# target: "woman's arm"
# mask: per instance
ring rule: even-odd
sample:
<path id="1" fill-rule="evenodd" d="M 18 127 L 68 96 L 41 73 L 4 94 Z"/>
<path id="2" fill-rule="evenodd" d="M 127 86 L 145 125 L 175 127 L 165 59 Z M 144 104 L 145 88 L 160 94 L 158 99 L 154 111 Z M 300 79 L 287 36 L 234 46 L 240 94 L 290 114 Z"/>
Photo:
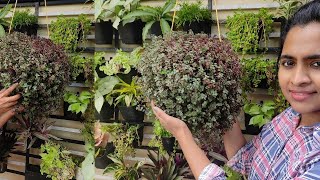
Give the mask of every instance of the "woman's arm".
<path id="1" fill-rule="evenodd" d="M 232 128 L 223 135 L 223 140 L 225 149 L 228 159 L 231 159 L 238 151 L 241 148 L 246 144 L 246 141 L 242 133 L 239 122 L 237 120 L 236 122 Z"/>

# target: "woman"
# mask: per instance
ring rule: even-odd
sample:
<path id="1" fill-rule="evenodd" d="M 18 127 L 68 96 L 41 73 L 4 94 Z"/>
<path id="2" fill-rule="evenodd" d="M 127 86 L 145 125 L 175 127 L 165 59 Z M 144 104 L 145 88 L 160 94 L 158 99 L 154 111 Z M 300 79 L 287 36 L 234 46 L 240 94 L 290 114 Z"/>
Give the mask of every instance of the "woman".
<path id="1" fill-rule="evenodd" d="M 283 34 L 281 42 L 281 54 L 279 60 L 279 69 L 278 76 L 281 89 L 285 97 L 292 106 L 276 117 L 269 123 L 264 126 L 260 134 L 247 144 L 242 134 L 238 122 L 233 125 L 232 129 L 223 135 L 225 149 L 229 160 L 227 164 L 233 169 L 243 174 L 247 175 L 249 179 L 320 179 L 320 0 L 314 0 L 301 7 L 288 23 Z M 194 175 L 198 179 L 204 180 L 219 179 L 226 179 L 224 171 L 215 164 L 211 164 L 204 153 L 196 144 L 190 131 L 184 122 L 168 115 L 162 110 L 155 106 L 152 101 L 153 111 L 165 128 L 172 133 L 179 143 Z"/>
<path id="2" fill-rule="evenodd" d="M 2 89 L 0 92 L 0 128 L 10 119 L 16 114 L 17 110 L 16 103 L 17 105 L 19 98 L 22 96 L 19 94 L 17 94 L 13 96 L 10 96 L 13 90 L 18 87 L 18 83 L 12 85 L 7 89 Z M 19 112 L 20 111 L 23 109 L 19 108 Z"/>

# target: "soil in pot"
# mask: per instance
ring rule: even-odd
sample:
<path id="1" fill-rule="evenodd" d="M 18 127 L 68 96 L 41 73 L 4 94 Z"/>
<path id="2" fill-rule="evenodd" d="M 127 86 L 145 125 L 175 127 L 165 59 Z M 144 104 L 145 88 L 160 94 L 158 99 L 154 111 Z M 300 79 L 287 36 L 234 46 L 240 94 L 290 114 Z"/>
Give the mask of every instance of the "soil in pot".
<path id="1" fill-rule="evenodd" d="M 125 121 L 125 122 L 130 123 L 142 123 L 144 119 L 144 112 L 139 111 L 134 108 L 136 107 L 118 106 L 119 109 L 122 116 Z"/>
<path id="2" fill-rule="evenodd" d="M 107 156 L 115 151 L 115 147 L 114 147 L 113 143 L 108 143 L 103 151 L 101 148 L 101 151 L 103 152 L 99 153 L 99 154 L 95 159 L 95 167 L 99 169 L 105 169 L 109 164 L 113 163 L 113 161 L 107 157 Z"/>
<path id="3" fill-rule="evenodd" d="M 257 126 L 249 125 L 250 120 L 252 116 L 248 115 L 250 114 L 245 114 L 245 121 L 246 133 L 252 135 L 257 135 L 261 132 L 262 128 L 260 128 Z"/>
<path id="4" fill-rule="evenodd" d="M 119 32 L 122 42 L 126 44 L 142 44 L 142 31 L 145 24 L 145 23 L 140 20 L 138 20 L 131 23 L 129 23 L 123 26 L 121 22 L 119 25 Z"/>
<path id="5" fill-rule="evenodd" d="M 99 21 L 101 22 L 95 23 L 95 43 L 98 44 L 112 44 L 113 39 L 113 35 L 114 29 L 112 26 L 112 22 L 110 20 L 108 21 L 101 21 L 103 20 Z"/>
<path id="6" fill-rule="evenodd" d="M 96 110 L 95 113 L 96 118 L 100 120 L 100 122 L 107 122 L 111 119 L 114 118 L 114 114 L 115 110 L 114 111 L 114 106 L 110 106 L 107 102 L 105 102 L 102 107 L 100 112 L 99 114 Z"/>
<path id="7" fill-rule="evenodd" d="M 175 138 L 173 137 L 163 137 L 161 138 L 162 144 L 164 148 L 168 153 L 169 154 L 171 154 L 173 152 L 175 143 Z"/>
<path id="8" fill-rule="evenodd" d="M 187 31 L 192 30 L 194 34 L 202 33 L 202 32 L 206 34 L 210 34 L 211 33 L 211 29 L 212 21 L 198 21 L 200 22 L 194 21 L 196 22 L 188 23 L 190 22 L 185 23 L 185 25 L 183 27 L 183 31 Z"/>

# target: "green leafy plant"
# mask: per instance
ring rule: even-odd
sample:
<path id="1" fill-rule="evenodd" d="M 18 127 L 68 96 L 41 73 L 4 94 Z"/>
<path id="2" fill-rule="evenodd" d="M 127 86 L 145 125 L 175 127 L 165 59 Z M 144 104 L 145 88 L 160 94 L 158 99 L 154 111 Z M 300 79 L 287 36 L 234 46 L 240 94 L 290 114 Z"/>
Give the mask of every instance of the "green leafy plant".
<path id="1" fill-rule="evenodd" d="M 186 161 L 183 156 L 176 155 L 176 157 L 169 156 L 169 158 L 166 158 L 166 156 L 157 156 L 152 153 L 148 150 L 148 156 L 152 162 L 152 164 L 145 164 L 145 165 L 141 167 L 142 175 L 142 177 L 146 178 L 148 180 L 178 180 L 182 179 L 188 175 L 190 174 L 190 170 L 188 166 Z"/>
<path id="2" fill-rule="evenodd" d="M 37 37 L 36 38 L 32 38 L 24 34 L 18 33 L 13 33 L 0 39 L 0 84 L 6 88 L 7 88 L 15 82 L 19 82 L 19 86 L 14 93 L 20 93 L 22 96 L 21 103 L 26 111 L 22 114 L 32 120 L 41 119 L 48 116 L 51 112 L 55 111 L 60 104 L 64 91 L 65 86 L 69 83 L 70 71 L 70 66 L 68 62 L 67 57 L 62 47 L 54 44 L 51 40 Z"/>
<path id="3" fill-rule="evenodd" d="M 161 125 L 159 120 L 155 120 L 153 123 L 153 133 L 155 136 L 149 141 L 148 145 L 154 147 L 158 147 L 159 149 L 159 153 L 162 154 L 166 154 L 166 152 L 163 146 L 161 138 L 164 137 L 168 138 L 173 136 L 172 135 L 172 134 L 164 129 L 165 128 Z"/>
<path id="4" fill-rule="evenodd" d="M 265 124 L 271 121 L 275 112 L 275 104 L 273 101 L 267 100 L 268 101 L 264 101 L 262 105 L 254 103 L 246 103 L 244 107 L 245 114 L 246 113 L 252 116 L 253 116 L 250 120 L 249 125 L 253 125 L 261 127 L 260 128 Z"/>
<path id="5" fill-rule="evenodd" d="M 81 14 L 76 18 L 68 18 L 61 16 L 59 16 L 57 20 L 51 23 L 50 30 L 50 39 L 57 44 L 58 44 L 62 45 L 65 49 L 66 51 L 71 52 L 75 52 L 80 43 L 84 42 L 90 30 L 91 25 L 90 21 L 86 16 Z"/>
<path id="6" fill-rule="evenodd" d="M 69 151 L 59 145 L 49 141 L 46 144 L 41 146 L 41 151 L 40 155 L 42 160 L 40 166 L 40 170 L 41 174 L 42 174 L 46 173 L 48 178 L 52 178 L 54 180 L 63 180 L 72 179 L 75 175 L 75 163 L 73 162 Z"/>
<path id="7" fill-rule="evenodd" d="M 170 13 L 170 11 L 174 8 L 176 0 L 167 0 L 164 6 L 163 7 L 159 7 L 141 6 L 136 9 L 138 10 L 135 10 L 129 13 L 122 18 L 122 19 L 126 21 L 122 24 L 125 25 L 125 22 L 131 22 L 138 18 L 142 20 L 142 21 L 147 23 L 143 29 L 143 33 L 142 34 L 143 40 L 145 40 L 148 32 L 153 24 L 157 22 L 160 22 L 160 26 L 161 28 L 162 34 L 166 34 L 171 31 L 170 30 L 170 26 L 168 22 L 168 21 L 171 22 L 172 21 L 172 17 Z"/>
<path id="8" fill-rule="evenodd" d="M 106 98 L 107 102 L 111 105 L 113 104 L 116 105 L 120 104 L 121 105 L 125 105 L 128 107 L 132 106 L 136 106 L 138 102 L 137 97 L 142 95 L 141 88 L 141 87 L 134 82 L 137 80 L 133 79 L 131 83 L 129 84 L 123 81 L 122 79 L 118 78 L 119 82 L 119 83 L 115 85 L 114 90 L 107 94 Z"/>
<path id="9" fill-rule="evenodd" d="M 10 11 L 12 7 L 12 4 L 7 4 L 7 5 L 3 7 L 0 11 L 0 37 L 4 37 L 5 35 L 5 31 L 4 27 L 8 27 L 9 25 L 10 24 L 6 21 L 5 17 Z"/>
<path id="10" fill-rule="evenodd" d="M 82 131 L 82 134 L 84 138 L 85 142 L 85 149 L 87 153 L 85 159 L 82 161 L 81 166 L 81 171 L 84 178 L 84 180 L 90 180 L 94 179 L 95 173 L 95 167 L 94 163 L 95 153 L 95 149 L 94 144 L 95 144 L 93 132 L 93 123 L 88 123 L 88 122 L 84 124 L 84 128 L 85 127 Z"/>
<path id="11" fill-rule="evenodd" d="M 286 99 L 281 91 L 282 90 L 279 90 L 275 97 L 274 101 L 275 103 L 275 107 L 277 114 L 281 113 L 282 112 L 289 107 L 290 107 L 290 105 L 288 101 Z"/>
<path id="12" fill-rule="evenodd" d="M 226 27 L 228 28 L 227 37 L 232 43 L 232 46 L 235 51 L 241 51 L 243 55 L 248 52 L 255 52 L 258 50 L 260 41 L 264 41 L 265 48 L 267 48 L 267 43 L 270 31 L 272 31 L 273 15 L 269 13 L 266 9 L 260 9 L 258 13 L 253 13 L 241 11 L 236 11 L 234 15 L 227 17 L 227 22 Z"/>
<path id="13" fill-rule="evenodd" d="M 96 20 L 100 20 L 113 19 L 114 23 L 113 24 L 113 28 L 118 29 L 119 22 L 123 21 L 124 24 L 132 22 L 134 21 L 129 20 L 123 20 L 122 18 L 127 14 L 132 11 L 136 10 L 136 9 L 139 5 L 140 0 L 105 0 L 107 1 L 99 0 L 95 0 L 95 18 Z"/>
<path id="14" fill-rule="evenodd" d="M 33 15 L 30 13 L 30 9 L 23 11 L 16 11 L 14 14 L 13 20 L 12 21 L 12 25 L 14 29 L 19 28 L 21 28 L 21 26 L 28 26 L 32 25 L 37 24 L 38 20 L 37 16 Z"/>
<path id="15" fill-rule="evenodd" d="M 67 110 L 78 114 L 78 113 L 82 112 L 80 113 L 84 114 L 90 102 L 90 98 L 91 100 L 93 97 L 93 95 L 88 91 L 82 91 L 78 96 L 77 94 L 70 92 L 66 92 L 64 95 L 64 101 L 70 104 Z"/>
<path id="16" fill-rule="evenodd" d="M 246 179 L 245 176 L 235 171 L 231 168 L 226 165 L 224 165 L 223 168 L 224 172 L 225 171 L 227 178 L 227 180 L 239 180 Z"/>
<path id="17" fill-rule="evenodd" d="M 231 127 L 242 105 L 241 98 L 241 90 L 240 86 L 241 72 L 240 63 L 238 57 L 232 50 L 230 44 L 225 41 L 221 41 L 204 34 L 196 34 L 181 32 L 174 32 L 163 38 L 154 37 L 150 43 L 146 44 L 145 49 L 138 67 L 139 72 L 142 74 L 138 82 L 141 87 L 145 97 L 149 99 L 154 99 L 159 107 L 163 109 L 170 115 L 178 118 L 184 121 L 190 128 L 194 132 L 202 131 L 211 134 L 220 135 Z M 206 136 L 196 136 L 205 144 L 211 144 Z"/>
<path id="18" fill-rule="evenodd" d="M 106 62 L 106 65 L 100 67 L 99 69 L 105 73 L 105 74 L 110 76 L 119 73 L 128 74 L 131 70 L 132 68 L 136 68 L 136 66 L 139 61 L 141 57 L 141 53 L 143 49 L 142 47 L 137 47 L 139 48 L 135 48 L 131 53 L 124 52 L 121 50 L 117 50 L 117 52 L 115 56 L 109 61 Z"/>
<path id="19" fill-rule="evenodd" d="M 274 59 L 263 59 L 262 57 L 258 56 L 257 57 L 246 59 L 245 58 L 241 59 L 242 71 L 243 76 L 242 77 L 242 87 L 244 91 L 245 92 L 249 92 L 253 91 L 253 88 L 257 88 L 261 82 L 261 81 L 266 80 L 270 88 L 274 87 L 275 86 L 276 74 L 276 60 Z"/>
<path id="20" fill-rule="evenodd" d="M 107 166 L 105 170 L 104 169 L 104 173 L 107 173 L 114 172 L 114 176 L 115 180 L 135 180 L 139 178 L 139 171 L 140 167 L 145 163 L 141 161 L 137 162 L 133 165 L 131 165 L 131 166 L 125 163 L 124 159 L 122 159 L 114 155 L 109 155 L 108 158 L 110 158 L 114 163 Z"/>
<path id="21" fill-rule="evenodd" d="M 177 18 L 178 16 L 176 23 L 178 27 L 184 26 L 186 24 L 190 24 L 193 22 L 208 21 L 212 21 L 212 17 L 211 12 L 209 9 L 201 7 L 202 3 L 201 1 L 197 1 L 197 3 L 193 3 L 189 4 L 190 3 L 185 2 L 182 4 L 180 9 L 177 13 Z"/>
<path id="22" fill-rule="evenodd" d="M 275 3 L 276 1 L 279 5 L 279 7 L 277 9 L 277 16 L 279 17 L 283 17 L 288 20 L 298 9 L 299 7 L 308 2 L 308 0 L 274 0 Z"/>

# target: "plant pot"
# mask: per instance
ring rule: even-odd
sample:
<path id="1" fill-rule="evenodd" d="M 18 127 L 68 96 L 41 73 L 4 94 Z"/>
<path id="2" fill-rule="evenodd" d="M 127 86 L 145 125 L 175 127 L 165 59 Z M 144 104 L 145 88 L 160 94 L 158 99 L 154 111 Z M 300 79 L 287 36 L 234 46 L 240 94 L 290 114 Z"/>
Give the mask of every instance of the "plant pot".
<path id="1" fill-rule="evenodd" d="M 3 173 L 7 171 L 7 160 L 6 160 L 2 162 L 0 162 L 0 173 Z"/>
<path id="2" fill-rule="evenodd" d="M 95 115 L 97 119 L 100 119 L 100 122 L 107 122 L 112 118 L 114 117 L 114 106 L 110 106 L 107 102 L 105 102 L 102 107 L 100 113 L 98 113 L 95 109 Z"/>
<path id="3" fill-rule="evenodd" d="M 84 83 L 86 80 L 84 73 L 80 73 L 76 78 L 75 81 L 77 82 Z"/>
<path id="4" fill-rule="evenodd" d="M 250 119 L 253 117 L 248 114 L 245 114 L 245 121 L 246 133 L 252 135 L 258 135 L 260 133 L 262 128 L 260 128 L 257 126 L 249 125 Z"/>
<path id="5" fill-rule="evenodd" d="M 118 106 L 119 109 L 122 116 L 127 123 L 142 123 L 144 119 L 144 112 L 139 111 L 134 108 L 136 107 Z"/>
<path id="6" fill-rule="evenodd" d="M 95 70 L 99 78 L 103 78 L 107 76 L 104 72 L 99 69 L 101 65 L 102 66 L 103 66 L 106 64 L 104 63 L 99 66 L 97 66 Z M 104 60 L 104 57 L 103 58 Z"/>
<path id="7" fill-rule="evenodd" d="M 169 154 L 171 154 L 173 151 L 175 143 L 175 138 L 173 137 L 163 137 L 161 138 L 162 144 L 164 148 L 168 153 Z"/>
<path id="8" fill-rule="evenodd" d="M 95 23 L 95 43 L 98 44 L 112 44 L 113 38 L 113 30 L 112 23 L 109 19 L 109 21 L 101 21 L 103 20 L 99 21 L 101 22 Z"/>
<path id="9" fill-rule="evenodd" d="M 158 21 L 154 23 L 153 24 L 150 29 L 150 34 L 153 35 L 158 36 L 162 36 L 163 35 L 161 29 L 160 22 Z"/>
<path id="10" fill-rule="evenodd" d="M 68 111 L 68 108 L 70 104 L 66 102 L 64 102 L 64 118 L 67 119 L 81 121 L 83 120 L 82 114 L 81 112 L 77 114 L 70 111 Z"/>
<path id="11" fill-rule="evenodd" d="M 137 76 L 138 74 L 138 73 L 137 69 L 133 68 L 132 68 L 130 72 L 128 74 L 118 73 L 117 76 L 125 82 L 129 84 L 131 83 L 133 76 Z"/>
<path id="12" fill-rule="evenodd" d="M 37 30 L 39 26 L 38 24 L 34 24 L 30 25 L 27 25 L 19 26 L 13 30 L 15 31 L 27 34 L 29 36 L 37 36 Z"/>
<path id="13" fill-rule="evenodd" d="M 211 29 L 212 21 L 198 21 L 200 22 L 194 21 L 196 22 L 190 22 L 192 23 L 187 22 L 183 27 L 183 31 L 187 31 L 192 30 L 194 34 L 202 33 L 202 32 L 206 34 L 211 34 Z"/>
<path id="14" fill-rule="evenodd" d="M 25 180 L 50 180 L 50 178 L 46 178 L 46 175 L 41 175 L 40 171 L 40 167 L 38 166 L 29 164 L 26 168 L 25 171 Z"/>
<path id="15" fill-rule="evenodd" d="M 121 22 L 119 25 L 119 32 L 122 42 L 126 44 L 142 44 L 142 30 L 145 24 L 140 20 L 138 20 L 131 23 L 129 23 L 123 26 Z"/>
<path id="16" fill-rule="evenodd" d="M 99 154 L 95 159 L 95 167 L 99 169 L 105 169 L 109 164 L 113 163 L 113 161 L 107 157 L 107 156 L 115 151 L 115 147 L 114 147 L 113 143 L 107 143 L 107 144 L 103 153 L 103 155 L 102 153 L 100 157 Z"/>
<path id="17" fill-rule="evenodd" d="M 258 85 L 257 88 L 264 89 L 268 89 L 269 87 L 267 79 L 262 79 Z"/>
<path id="18" fill-rule="evenodd" d="M 41 139 L 37 138 L 37 140 L 33 143 L 32 148 L 40 148 L 42 144 L 45 144 L 45 141 Z"/>

